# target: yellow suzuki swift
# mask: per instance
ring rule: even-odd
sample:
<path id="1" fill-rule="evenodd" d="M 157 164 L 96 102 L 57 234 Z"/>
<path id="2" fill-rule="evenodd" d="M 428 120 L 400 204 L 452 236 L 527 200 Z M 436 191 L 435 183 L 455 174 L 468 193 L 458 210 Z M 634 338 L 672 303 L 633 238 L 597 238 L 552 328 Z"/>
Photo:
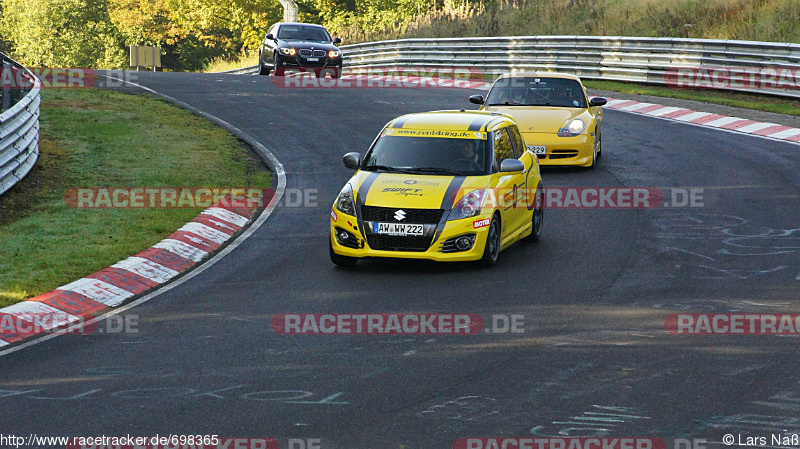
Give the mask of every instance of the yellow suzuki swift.
<path id="1" fill-rule="evenodd" d="M 330 256 L 333 263 L 344 266 L 353 265 L 361 258 L 376 257 L 426 259 L 438 261 L 479 261 L 494 266 L 501 251 L 521 239 L 540 240 L 543 221 L 543 193 L 538 159 L 527 147 L 513 119 L 504 113 L 461 111 L 438 111 L 405 115 L 390 121 L 379 134 L 366 154 L 349 153 L 344 156 L 344 165 L 357 171 L 340 192 L 331 209 Z"/>

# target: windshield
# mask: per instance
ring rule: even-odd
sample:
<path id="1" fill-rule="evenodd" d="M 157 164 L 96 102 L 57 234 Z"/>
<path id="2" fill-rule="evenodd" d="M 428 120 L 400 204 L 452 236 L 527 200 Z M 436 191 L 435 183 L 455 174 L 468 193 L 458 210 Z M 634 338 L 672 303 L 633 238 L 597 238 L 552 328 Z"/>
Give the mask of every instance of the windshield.
<path id="1" fill-rule="evenodd" d="M 367 154 L 362 169 L 369 171 L 382 171 L 424 174 L 464 175 L 468 176 L 489 174 L 486 140 L 476 139 L 416 137 L 382 136 Z"/>
<path id="2" fill-rule="evenodd" d="M 316 41 L 317 42 L 330 42 L 331 38 L 328 32 L 324 28 L 311 26 L 291 25 L 284 25 L 279 28 L 278 39 L 289 40 Z"/>
<path id="3" fill-rule="evenodd" d="M 581 108 L 587 108 L 585 95 L 580 83 L 576 80 L 559 78 L 529 77 L 510 77 L 496 81 L 487 97 L 486 105 L 533 106 L 543 106 Z"/>

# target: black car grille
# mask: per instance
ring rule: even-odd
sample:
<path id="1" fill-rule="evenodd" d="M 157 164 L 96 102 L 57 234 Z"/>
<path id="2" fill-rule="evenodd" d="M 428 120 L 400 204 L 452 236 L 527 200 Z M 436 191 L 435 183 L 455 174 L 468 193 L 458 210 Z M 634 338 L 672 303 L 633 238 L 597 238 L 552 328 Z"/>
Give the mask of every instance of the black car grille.
<path id="1" fill-rule="evenodd" d="M 375 250 L 390 251 L 398 251 L 421 252 L 427 251 L 431 243 L 431 238 L 424 236 L 393 236 L 387 235 L 367 234 L 367 240 L 370 247 Z"/>
<path id="2" fill-rule="evenodd" d="M 299 51 L 300 55 L 304 57 L 325 57 L 327 53 L 326 51 L 322 50 L 313 50 L 313 51 L 309 49 L 302 49 L 300 50 Z"/>
<path id="3" fill-rule="evenodd" d="M 369 222 L 394 223 L 403 223 L 437 225 L 442 217 L 444 211 L 440 209 L 424 209 L 394 208 L 371 206 L 361 206 L 362 220 Z M 399 251 L 422 252 L 429 250 L 433 237 L 432 232 L 422 236 L 397 236 L 374 234 L 368 230 L 366 234 L 368 244 L 372 249 L 386 251 Z M 406 214 L 402 220 L 396 220 L 395 215 L 400 209 Z"/>
<path id="4" fill-rule="evenodd" d="M 372 206 L 361 206 L 362 219 L 366 221 L 381 222 L 390 222 L 394 223 L 398 222 L 420 224 L 438 224 L 444 212 L 440 209 L 420 209 L 392 208 Z M 405 218 L 402 220 L 396 220 L 394 215 L 399 210 L 405 211 Z"/>
<path id="5" fill-rule="evenodd" d="M 576 157 L 579 153 L 578 150 L 553 150 L 550 155 L 549 159 L 560 159 Z"/>

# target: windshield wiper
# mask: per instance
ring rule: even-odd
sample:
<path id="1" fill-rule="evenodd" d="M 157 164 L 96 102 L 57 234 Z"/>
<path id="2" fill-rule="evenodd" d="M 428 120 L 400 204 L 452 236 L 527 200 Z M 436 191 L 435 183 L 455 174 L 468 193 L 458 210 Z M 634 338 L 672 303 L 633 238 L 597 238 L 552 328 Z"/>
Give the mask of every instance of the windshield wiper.
<path id="1" fill-rule="evenodd" d="M 369 171 L 375 171 L 380 170 L 388 172 L 403 173 L 414 173 L 409 170 L 411 169 L 406 169 L 388 166 L 382 165 L 373 165 L 364 167 L 364 170 Z"/>
<path id="2" fill-rule="evenodd" d="M 411 171 L 425 173 L 432 173 L 458 176 L 464 174 L 460 171 L 445 168 L 433 167 L 416 167 L 411 169 Z"/>
<path id="3" fill-rule="evenodd" d="M 526 106 L 529 104 L 521 103 L 514 103 L 506 101 L 507 102 L 499 103 L 492 103 L 485 105 L 488 106 Z"/>

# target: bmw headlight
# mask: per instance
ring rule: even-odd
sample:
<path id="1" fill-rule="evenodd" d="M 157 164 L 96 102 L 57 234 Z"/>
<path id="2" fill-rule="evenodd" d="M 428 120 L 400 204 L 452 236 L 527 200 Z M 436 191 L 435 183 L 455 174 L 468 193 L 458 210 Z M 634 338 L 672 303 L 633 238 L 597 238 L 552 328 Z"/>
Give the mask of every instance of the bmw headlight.
<path id="1" fill-rule="evenodd" d="M 571 120 L 564 125 L 558 132 L 558 136 L 563 137 L 573 137 L 578 135 L 582 133 L 586 126 L 584 121 L 576 118 Z"/>
<path id="2" fill-rule="evenodd" d="M 296 49 L 292 48 L 280 48 L 281 52 L 285 55 L 294 56 L 296 53 Z"/>
<path id="3" fill-rule="evenodd" d="M 485 190 L 475 190 L 465 195 L 455 206 L 448 216 L 448 221 L 456 220 L 460 219 L 473 217 L 479 215 L 482 209 L 483 203 L 487 193 Z"/>
<path id="4" fill-rule="evenodd" d="M 342 190 L 337 198 L 336 203 L 336 208 L 343 213 L 348 215 L 355 216 L 356 214 L 353 191 L 352 186 L 348 183 Z"/>
<path id="5" fill-rule="evenodd" d="M 331 58 L 337 58 L 340 56 L 340 52 L 338 51 L 332 50 L 328 52 L 328 56 Z"/>

